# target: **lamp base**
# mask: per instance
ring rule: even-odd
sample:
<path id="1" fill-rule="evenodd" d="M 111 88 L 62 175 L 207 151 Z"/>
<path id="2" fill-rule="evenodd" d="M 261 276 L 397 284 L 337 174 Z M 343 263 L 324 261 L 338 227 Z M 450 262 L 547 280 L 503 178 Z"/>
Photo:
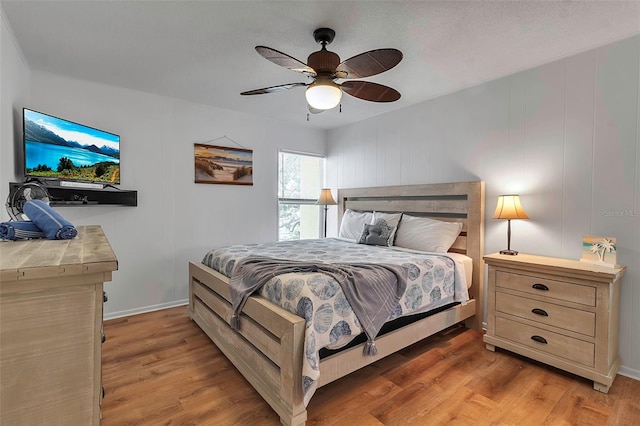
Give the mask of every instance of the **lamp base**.
<path id="1" fill-rule="evenodd" d="M 498 253 L 508 255 L 517 255 L 518 253 L 518 251 L 512 250 L 502 250 Z"/>

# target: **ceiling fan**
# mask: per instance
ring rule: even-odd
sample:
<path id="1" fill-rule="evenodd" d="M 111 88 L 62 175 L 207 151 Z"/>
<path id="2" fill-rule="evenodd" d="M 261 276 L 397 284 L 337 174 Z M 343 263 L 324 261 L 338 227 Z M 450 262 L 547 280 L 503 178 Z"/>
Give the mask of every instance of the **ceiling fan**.
<path id="1" fill-rule="evenodd" d="M 319 113 L 339 106 L 343 92 L 360 99 L 375 102 L 395 102 L 402 96 L 398 91 L 390 87 L 373 82 L 352 80 L 376 75 L 386 71 L 397 65 L 403 58 L 402 52 L 396 49 L 388 48 L 371 50 L 352 57 L 340 63 L 340 56 L 326 49 L 326 45 L 330 44 L 335 36 L 335 31 L 329 28 L 320 28 L 315 30 L 313 34 L 316 42 L 322 45 L 321 50 L 311 53 L 308 57 L 306 64 L 280 51 L 264 46 L 255 46 L 256 51 L 266 59 L 278 65 L 303 74 L 310 78 L 311 82 L 300 82 L 285 84 L 242 92 L 241 95 L 254 95 L 280 92 L 303 86 L 307 88 L 305 95 L 310 113 Z M 347 80 L 338 84 L 337 80 Z"/>

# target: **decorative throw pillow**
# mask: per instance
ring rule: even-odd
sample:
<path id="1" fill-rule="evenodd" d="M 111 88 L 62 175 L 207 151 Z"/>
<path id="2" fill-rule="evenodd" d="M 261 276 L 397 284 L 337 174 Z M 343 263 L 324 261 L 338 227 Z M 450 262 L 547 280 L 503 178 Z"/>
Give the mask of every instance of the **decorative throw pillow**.
<path id="1" fill-rule="evenodd" d="M 383 224 L 376 224 L 372 225 L 364 225 L 364 229 L 358 241 L 359 244 L 375 245 L 386 246 L 390 246 L 389 241 L 393 239 L 393 234 L 395 231 L 395 229 Z"/>
<path id="2" fill-rule="evenodd" d="M 362 244 L 377 245 L 392 246 L 393 244 L 398 224 L 402 215 L 401 213 L 389 213 L 373 212 L 373 225 L 365 226 L 360 236 L 358 242 Z"/>
<path id="3" fill-rule="evenodd" d="M 357 212 L 350 209 L 346 209 L 343 215 L 339 232 L 339 237 L 355 240 L 359 239 L 365 225 L 372 223 L 373 216 L 373 212 Z"/>
<path id="4" fill-rule="evenodd" d="M 441 221 L 428 218 L 403 215 L 396 235 L 395 246 L 429 252 L 447 252 L 458 236 L 463 227 L 462 223 Z"/>

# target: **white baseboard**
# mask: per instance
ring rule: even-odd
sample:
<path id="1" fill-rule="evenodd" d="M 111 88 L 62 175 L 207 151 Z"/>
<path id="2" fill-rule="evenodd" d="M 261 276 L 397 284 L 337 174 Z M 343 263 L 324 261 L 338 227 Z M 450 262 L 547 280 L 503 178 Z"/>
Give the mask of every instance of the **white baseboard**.
<path id="1" fill-rule="evenodd" d="M 113 319 L 124 317 L 166 309 L 179 306 L 183 306 L 188 304 L 188 299 L 181 300 L 175 301 L 143 307 L 120 311 L 108 313 L 104 313 L 104 320 L 108 320 Z"/>
<path id="2" fill-rule="evenodd" d="M 623 366 L 621 366 L 618 372 L 618 374 L 634 379 L 640 381 L 640 370 L 633 369 L 629 367 Z"/>

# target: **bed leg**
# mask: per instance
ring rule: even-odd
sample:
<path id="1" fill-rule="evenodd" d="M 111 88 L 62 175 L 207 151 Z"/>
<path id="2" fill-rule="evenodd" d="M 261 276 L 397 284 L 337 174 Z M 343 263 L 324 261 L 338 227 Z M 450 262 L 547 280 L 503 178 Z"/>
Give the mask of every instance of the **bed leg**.
<path id="1" fill-rule="evenodd" d="M 301 413 L 298 414 L 298 415 L 291 418 L 287 418 L 287 419 L 281 417 L 280 420 L 282 425 L 289 426 L 304 426 L 306 421 L 307 415 L 307 414 L 306 410 Z"/>
<path id="2" fill-rule="evenodd" d="M 279 363 L 280 367 L 280 399 L 286 408 L 284 412 L 280 411 L 280 420 L 283 425 L 292 426 L 304 426 L 307 418 L 307 412 L 303 402 L 302 383 L 302 361 L 304 357 L 304 340 L 305 322 L 302 320 L 291 324 L 288 330 L 281 338 L 280 342 L 281 346 L 281 350 Z"/>
<path id="3" fill-rule="evenodd" d="M 188 312 L 188 316 L 190 320 L 194 321 L 194 287 L 193 289 L 194 285 L 193 280 L 195 279 L 191 276 L 190 275 L 189 284 L 189 291 Z"/>

